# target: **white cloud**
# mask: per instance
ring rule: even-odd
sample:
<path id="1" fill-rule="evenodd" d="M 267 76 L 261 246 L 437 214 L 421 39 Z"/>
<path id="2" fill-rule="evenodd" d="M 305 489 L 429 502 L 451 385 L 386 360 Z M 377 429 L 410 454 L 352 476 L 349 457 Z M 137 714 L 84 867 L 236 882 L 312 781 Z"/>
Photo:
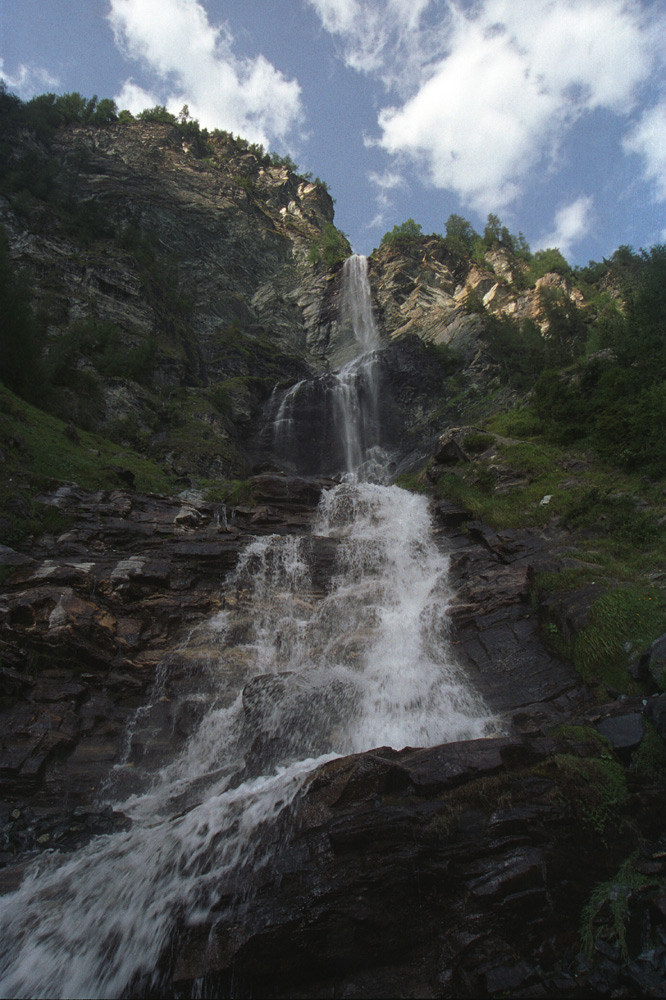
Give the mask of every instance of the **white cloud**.
<path id="1" fill-rule="evenodd" d="M 405 181 L 401 174 L 388 170 L 381 173 L 370 171 L 367 176 L 369 181 L 378 189 L 375 199 L 378 209 L 377 213 L 370 222 L 365 225 L 369 229 L 378 228 L 384 225 L 388 209 L 394 208 L 394 202 L 388 192 L 392 191 L 405 186 Z"/>
<path id="2" fill-rule="evenodd" d="M 0 57 L 0 79 L 4 80 L 8 90 L 24 100 L 45 92 L 53 90 L 59 86 L 59 80 L 42 67 L 20 64 L 14 74 L 7 73 L 4 68 L 4 60 Z"/>
<path id="3" fill-rule="evenodd" d="M 380 189 L 380 193 L 383 197 L 387 197 L 386 192 L 398 188 L 405 186 L 404 178 L 398 173 L 386 170 L 382 174 L 372 171 L 367 174 L 369 181 Z"/>
<path id="4" fill-rule="evenodd" d="M 406 154 L 421 163 L 428 178 L 435 186 L 454 190 L 466 202 L 482 212 L 500 209 L 513 200 L 517 192 L 516 179 L 533 164 L 540 150 L 535 141 L 537 131 L 542 133 L 557 110 L 557 103 L 539 84 L 537 80 L 526 75 L 523 58 L 500 36 L 486 37 L 478 25 L 465 22 L 457 28 L 455 47 L 413 98 L 400 107 L 384 109 L 380 114 L 381 145 L 390 154 Z"/>
<path id="5" fill-rule="evenodd" d="M 212 27 L 200 0 L 110 0 L 109 18 L 117 44 L 127 57 L 141 62 L 158 78 L 161 100 L 149 95 L 151 103 L 164 103 L 171 111 L 177 111 L 187 102 L 191 115 L 207 127 L 217 127 L 238 133 L 249 139 L 267 144 L 271 138 L 284 139 L 302 118 L 299 83 L 288 79 L 261 55 L 251 59 L 240 58 L 233 53 L 233 38 L 227 26 Z M 140 88 L 129 79 L 116 99 L 122 105 L 121 94 L 139 97 Z"/>
<path id="6" fill-rule="evenodd" d="M 317 13 L 325 30 L 337 37 L 341 45 L 341 57 L 348 67 L 364 73 L 378 72 L 388 84 L 394 85 L 418 71 L 429 47 L 419 29 L 422 16 L 433 0 L 322 0 L 307 0 Z"/>
<path id="7" fill-rule="evenodd" d="M 479 0 L 475 3 L 452 0 L 308 0 L 320 15 L 324 27 L 342 41 L 345 63 L 375 74 L 400 93 L 401 100 L 379 112 L 379 144 L 389 154 L 414 161 L 430 184 L 456 192 L 463 202 L 483 213 L 504 208 L 516 199 L 530 171 L 552 165 L 569 126 L 579 117 L 597 108 L 625 114 L 634 106 L 639 89 L 649 80 L 658 48 L 663 45 L 658 12 L 637 0 Z M 407 62 L 406 72 L 397 68 Z"/>
<path id="8" fill-rule="evenodd" d="M 655 199 L 661 201 L 666 201 L 666 102 L 665 100 L 644 112 L 634 129 L 626 136 L 623 145 L 626 152 L 639 154 L 644 159 L 644 178 L 654 185 Z"/>
<path id="9" fill-rule="evenodd" d="M 366 223 L 364 228 L 368 229 L 372 229 L 385 228 L 386 222 L 386 214 L 380 211 L 368 222 Z"/>
<path id="10" fill-rule="evenodd" d="M 127 109 L 134 114 L 136 114 L 145 109 L 156 106 L 159 102 L 158 98 L 155 94 L 148 91 L 136 84 L 131 78 L 125 81 L 121 90 L 114 98 L 114 99 L 119 110 Z"/>
<path id="11" fill-rule="evenodd" d="M 562 207 L 556 212 L 554 222 L 554 229 L 540 241 L 535 249 L 540 249 L 550 247 L 557 247 L 566 259 L 571 255 L 573 245 L 589 233 L 592 223 L 593 198 L 589 196 L 581 196 L 574 201 Z"/>

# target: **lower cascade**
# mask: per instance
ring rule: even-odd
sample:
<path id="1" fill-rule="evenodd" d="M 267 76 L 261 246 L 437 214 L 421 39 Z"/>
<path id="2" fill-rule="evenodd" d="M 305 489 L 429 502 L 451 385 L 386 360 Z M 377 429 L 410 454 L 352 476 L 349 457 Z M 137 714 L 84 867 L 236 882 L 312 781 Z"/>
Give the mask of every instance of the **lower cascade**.
<path id="1" fill-rule="evenodd" d="M 19 890 L 0 899 L 0 923 L 4 957 L 0 972 L 0 995 L 65 997 L 143 995 L 158 988 L 171 938 L 183 928 L 205 923 L 210 914 L 251 906 L 253 876 L 270 864 L 289 811 L 319 765 L 335 757 L 381 747 L 427 746 L 488 735 L 495 723 L 454 662 L 447 636 L 448 560 L 433 537 L 426 498 L 375 482 L 378 438 L 359 443 L 353 432 L 368 415 L 351 388 L 338 426 L 348 436 L 341 483 L 323 491 L 310 536 L 266 535 L 247 544 L 234 574 L 224 583 L 224 610 L 196 630 L 190 640 L 211 650 L 207 691 L 199 694 L 200 720 L 186 747 L 152 773 L 132 764 L 132 732 L 127 735 L 127 758 L 113 770 L 105 798 L 129 820 L 129 829 L 96 838 L 71 856 L 47 851 L 30 867 Z M 377 349 L 369 300 L 355 303 L 355 324 L 364 323 L 361 351 Z M 154 688 L 153 703 L 158 704 L 170 667 L 168 658 Z M 367 282 L 358 284 L 354 296 L 369 296 Z M 365 379 L 362 397 L 373 399 Z"/>

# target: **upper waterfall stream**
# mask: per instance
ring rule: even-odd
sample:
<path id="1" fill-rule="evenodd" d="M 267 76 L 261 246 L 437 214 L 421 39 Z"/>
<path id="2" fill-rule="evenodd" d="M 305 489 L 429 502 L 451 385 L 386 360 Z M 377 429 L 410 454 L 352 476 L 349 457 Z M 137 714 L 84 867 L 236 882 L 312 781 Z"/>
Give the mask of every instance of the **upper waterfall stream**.
<path id="1" fill-rule="evenodd" d="M 293 465 L 300 472 L 342 475 L 349 482 L 385 482 L 390 459 L 385 446 L 386 428 L 383 418 L 386 402 L 383 398 L 378 357 L 382 342 L 373 316 L 366 257 L 353 254 L 343 265 L 339 328 L 348 350 L 354 355 L 339 369 L 311 379 L 301 380 L 276 399 L 274 414 L 269 418 L 272 426 L 272 453 L 277 460 Z"/>
<path id="2" fill-rule="evenodd" d="M 191 640 L 213 651 L 208 669 L 214 690 L 186 747 L 152 774 L 137 767 L 133 793 L 118 791 L 132 758 L 132 737 L 128 737 L 128 757 L 108 786 L 109 800 L 132 821 L 129 830 L 98 837 L 71 856 L 48 851 L 33 863 L 18 891 L 0 899 L 0 925 L 3 944 L 0 978 L 1 996 L 108 997 L 146 992 L 176 928 L 204 921 L 213 907 L 223 912 L 228 898 L 249 892 L 253 873 L 269 864 L 278 834 L 276 821 L 296 798 L 317 765 L 336 756 L 388 745 L 399 749 L 483 736 L 492 726 L 491 716 L 452 660 L 447 636 L 448 558 L 434 542 L 427 499 L 377 481 L 383 480 L 374 359 L 381 342 L 373 319 L 365 258 L 352 258 L 346 267 L 343 309 L 358 341 L 358 356 L 336 373 L 329 403 L 334 432 L 341 440 L 340 484 L 322 494 L 311 536 L 270 535 L 249 542 L 233 575 L 223 584 L 224 611 L 197 628 Z M 282 401 L 278 439 L 290 420 L 287 392 Z M 329 554 L 325 586 L 316 570 L 321 552 Z"/>

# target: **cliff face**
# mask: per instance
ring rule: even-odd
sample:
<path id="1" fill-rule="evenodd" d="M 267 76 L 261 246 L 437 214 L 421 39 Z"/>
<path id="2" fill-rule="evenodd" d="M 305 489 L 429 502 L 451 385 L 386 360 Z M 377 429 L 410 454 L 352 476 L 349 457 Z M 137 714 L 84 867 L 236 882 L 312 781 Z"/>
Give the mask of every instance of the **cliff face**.
<path id="1" fill-rule="evenodd" d="M 239 679 L 251 630 L 267 598 L 240 576 L 221 588 L 222 576 L 269 536 L 287 536 L 311 556 L 312 588 L 296 601 L 300 637 L 305 613 L 321 608 L 340 571 L 340 541 L 317 528 L 316 501 L 333 480 L 264 471 L 233 487 L 157 495 L 175 488 L 244 475 L 261 454 L 259 444 L 271 394 L 315 375 L 323 387 L 348 357 L 349 332 L 340 320 L 341 260 L 310 253 L 334 235 L 332 203 L 324 188 L 230 137 L 212 137 L 205 152 L 190 146 L 174 124 L 134 123 L 60 129 L 45 141 L 20 132 L 11 151 L 14 185 L 0 204 L 13 259 L 30 274 L 45 333 L 45 356 L 70 428 L 0 391 L 0 458 L 7 474 L 0 515 L 0 894 L 17 888 L 37 851 L 74 851 L 96 834 L 127 830 L 133 819 L 102 807 L 95 797 L 113 769 L 114 787 L 127 796 L 197 731 L 205 706 Z M 661 995 L 666 947 L 666 866 L 664 862 L 664 638 L 655 642 L 632 667 L 631 699 L 609 684 L 592 693 L 562 655 L 590 625 L 598 593 L 632 590 L 605 573 L 592 547 L 577 552 L 566 511 L 589 532 L 597 503 L 601 542 L 612 514 L 646 557 L 659 523 L 631 497 L 627 507 L 612 480 L 604 497 L 590 455 L 543 452 L 524 442 L 466 425 L 444 435 L 420 482 L 438 486 L 432 512 L 437 544 L 448 554 L 454 591 L 445 625 L 456 657 L 501 719 L 506 735 L 420 750 L 375 750 L 330 762 L 313 774 L 295 812 L 278 820 L 276 843 L 288 824 L 290 838 L 252 878 L 247 919 L 240 927 L 228 887 L 220 882 L 220 906 L 182 927 L 177 913 L 153 982 L 132 979 L 125 995 L 326 995 L 520 996 Z M 520 391 L 503 374 L 492 337 L 503 318 L 532 322 L 538 345 L 576 333 L 567 308 L 584 304 L 581 294 L 557 273 L 530 282 L 524 266 L 500 247 L 486 251 L 485 264 L 452 255 L 441 238 L 428 237 L 372 254 L 370 276 L 383 349 L 377 356 L 381 421 L 392 420 L 391 443 L 406 468 L 430 453 L 427 443 L 464 410 L 512 401 Z M 286 635 L 277 675 L 253 675 L 242 690 L 242 734 L 251 775 L 269 746 L 268 695 L 302 706 Z M 319 407 L 319 424 L 304 410 L 294 465 L 303 470 L 305 450 L 325 451 L 326 408 Z M 494 530 L 476 519 L 492 500 L 508 522 Z M 599 889 L 625 893 L 626 917 L 619 920 Z M 583 955 L 577 931 L 584 910 L 595 950 Z M 130 455 L 80 429 L 87 426 L 145 455 Z M 568 323 L 555 330 L 547 290 L 553 291 Z M 363 628 L 340 636 L 352 664 Z M 577 581 L 577 588 L 553 597 L 547 587 L 556 578 Z M 221 758 L 193 791 L 202 795 L 227 762 Z M 513 528 L 510 516 L 530 519 L 531 527 Z M 319 717 L 308 700 L 306 725 Z"/>
<path id="2" fill-rule="evenodd" d="M 6 230 L 14 263 L 29 274 L 45 332 L 46 363 L 55 371 L 60 416 L 149 455 L 181 478 L 244 477 L 263 452 L 259 442 L 272 390 L 344 363 L 350 355 L 339 319 L 341 295 L 340 259 L 345 255 L 345 238 L 333 228 L 333 202 L 322 184 L 297 175 L 287 164 L 224 133 L 207 138 L 204 149 L 174 124 L 140 121 L 63 127 L 42 139 L 25 130 L 15 132 L 9 145 L 8 197 L 0 196 L 0 221 Z M 451 254 L 441 237 L 425 237 L 405 246 L 383 246 L 372 255 L 370 274 L 379 328 L 393 346 L 383 363 L 402 416 L 408 455 L 426 455 L 443 422 L 479 416 L 467 406 L 470 397 L 491 394 L 499 387 L 497 361 L 488 353 L 485 332 L 489 316 L 532 321 L 547 338 L 550 326 L 542 295 L 546 288 L 579 307 L 583 297 L 558 274 L 547 274 L 526 288 L 524 266 L 499 246 L 486 252 L 483 263 Z M 317 251 L 331 233 L 338 244 L 334 262 Z M 452 347 L 457 364 L 425 349 L 423 345 Z M 455 392 L 446 381 L 455 367 L 458 383 Z M 513 399 L 505 387 L 492 405 Z M 457 394 L 457 407 L 446 401 Z"/>
<path id="3" fill-rule="evenodd" d="M 485 253 L 485 267 L 469 259 L 463 261 L 447 252 L 445 240 L 431 236 L 409 246 L 381 248 L 372 255 L 372 270 L 375 292 L 387 334 L 394 340 L 414 333 L 427 343 L 446 344 L 460 351 L 468 361 L 478 351 L 484 325 L 479 313 L 483 308 L 491 315 L 512 318 L 520 322 L 531 319 L 547 336 L 549 324 L 542 293 L 544 289 L 556 289 L 562 297 L 579 307 L 584 304 L 584 296 L 559 274 L 549 273 L 537 279 L 531 287 L 523 287 L 526 266 L 514 261 L 500 246 Z"/>
<path id="4" fill-rule="evenodd" d="M 321 365 L 320 312 L 327 282 L 324 269 L 308 262 L 308 250 L 333 218 L 332 200 L 322 185 L 312 183 L 227 137 L 211 138 L 206 158 L 196 157 L 172 124 L 138 123 L 60 128 L 46 146 L 27 133 L 20 135 L 11 153 L 17 170 L 47 171 L 52 180 L 46 199 L 29 194 L 0 201 L 0 220 L 7 229 L 12 256 L 31 276 L 37 305 L 47 319 L 46 352 L 53 357 L 72 336 L 72 326 L 87 324 L 88 340 L 101 340 L 113 323 L 116 351 L 127 356 L 150 355 L 148 377 L 128 377 L 103 360 L 78 332 L 73 365 L 91 375 L 102 396 L 92 415 L 74 398 L 72 416 L 96 429 L 124 422 L 154 453 L 179 467 L 213 475 L 242 469 L 244 455 L 238 434 L 277 380 L 298 377 Z M 204 426 L 209 437 L 199 449 L 191 432 L 189 454 L 181 441 L 184 426 L 196 422 Z M 77 397 L 76 387 L 64 386 L 64 392 Z"/>

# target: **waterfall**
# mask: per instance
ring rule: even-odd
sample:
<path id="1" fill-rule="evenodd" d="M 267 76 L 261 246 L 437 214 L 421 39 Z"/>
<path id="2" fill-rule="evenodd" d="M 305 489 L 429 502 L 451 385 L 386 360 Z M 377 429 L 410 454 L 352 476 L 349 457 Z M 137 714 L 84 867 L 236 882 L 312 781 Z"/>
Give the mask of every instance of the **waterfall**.
<path id="1" fill-rule="evenodd" d="M 467 684 L 451 656 L 447 635 L 448 559 L 433 540 L 427 498 L 362 478 L 382 447 L 367 429 L 373 422 L 373 361 L 379 339 L 372 315 L 363 258 L 351 258 L 343 308 L 357 336 L 360 355 L 335 375 L 340 388 L 332 423 L 345 436 L 343 482 L 322 494 L 311 536 L 267 535 L 249 543 L 223 589 L 224 611 L 199 627 L 192 641 L 218 651 L 209 666 L 215 692 L 186 747 L 154 773 L 138 771 L 134 792 L 112 803 L 132 821 L 130 829 L 97 838 L 71 856 L 48 851 L 30 868 L 19 891 L 0 899 L 0 996 L 111 997 L 159 989 L 158 968 L 178 927 L 203 923 L 214 907 L 218 916 L 228 911 L 228 899 L 244 894 L 279 846 L 280 823 L 318 765 L 334 757 L 386 745 L 402 748 L 484 736 L 493 725 L 489 712 Z M 316 575 L 323 553 L 329 554 L 325 587 Z M 156 697 L 169 685 L 167 661 Z M 288 421 L 287 393 L 281 421 Z M 132 764 L 131 733 L 126 764 Z"/>
<path id="2" fill-rule="evenodd" d="M 354 356 L 338 370 L 312 379 L 302 380 L 284 392 L 272 409 L 272 455 L 302 472 L 313 474 L 341 474 L 348 482 L 384 481 L 389 460 L 385 444 L 387 422 L 382 420 L 379 354 L 382 344 L 373 313 L 366 257 L 352 254 L 343 265 L 339 326 L 343 340 L 347 340 Z"/>

